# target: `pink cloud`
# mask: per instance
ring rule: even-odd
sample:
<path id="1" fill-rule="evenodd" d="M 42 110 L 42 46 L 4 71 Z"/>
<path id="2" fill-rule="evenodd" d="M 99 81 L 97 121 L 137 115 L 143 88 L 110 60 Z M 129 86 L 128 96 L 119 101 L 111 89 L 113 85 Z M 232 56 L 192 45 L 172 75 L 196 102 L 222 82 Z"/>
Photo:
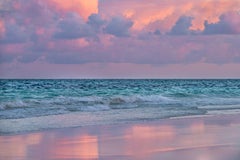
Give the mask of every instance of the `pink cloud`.
<path id="1" fill-rule="evenodd" d="M 3 21 L 1 19 L 0 21 L 0 37 L 1 39 L 4 35 L 5 31 L 5 26 Z"/>
<path id="2" fill-rule="evenodd" d="M 178 19 L 182 16 L 188 16 L 193 17 L 192 25 L 189 29 L 196 30 L 204 30 L 204 21 L 208 21 L 210 23 L 214 23 L 218 22 L 221 15 L 230 11 L 238 11 L 240 6 L 240 2 L 237 0 L 225 1 L 227 0 L 201 0 L 197 1 L 181 0 L 176 1 L 176 0 L 169 1 L 163 0 L 162 1 L 156 0 L 132 0 L 131 2 L 127 0 L 123 0 L 120 2 L 116 0 L 103 0 L 99 5 L 99 13 L 105 17 L 116 15 L 123 15 L 127 17 L 132 19 L 134 23 L 133 28 L 139 30 L 140 30 L 153 23 L 157 22 L 162 25 L 157 25 L 156 27 L 160 28 L 164 33 L 170 30 Z"/>
<path id="3" fill-rule="evenodd" d="M 51 5 L 55 7 L 60 11 L 67 12 L 76 12 L 86 20 L 87 20 L 90 15 L 94 13 L 98 13 L 98 0 L 92 0 L 88 1 L 84 0 L 47 0 L 50 4 Z"/>

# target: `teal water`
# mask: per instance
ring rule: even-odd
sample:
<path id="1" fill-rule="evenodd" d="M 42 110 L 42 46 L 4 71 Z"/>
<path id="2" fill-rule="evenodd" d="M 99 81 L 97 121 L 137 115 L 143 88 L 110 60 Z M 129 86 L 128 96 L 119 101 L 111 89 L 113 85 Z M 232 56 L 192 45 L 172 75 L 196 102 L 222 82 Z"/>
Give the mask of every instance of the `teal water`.
<path id="1" fill-rule="evenodd" d="M 117 123 L 122 122 L 136 121 L 157 119 L 195 115 L 220 114 L 236 113 L 240 111 L 240 80 L 0 80 L 0 120 L 19 120 L 28 118 L 45 117 L 56 115 L 63 115 L 78 114 L 80 118 L 82 115 L 92 117 L 88 119 L 86 118 L 79 122 L 79 126 L 85 124 L 85 120 L 95 125 L 95 119 L 96 115 L 98 123 L 102 120 L 104 122 L 108 121 Z M 71 116 L 69 116 L 70 120 L 71 122 Z"/>

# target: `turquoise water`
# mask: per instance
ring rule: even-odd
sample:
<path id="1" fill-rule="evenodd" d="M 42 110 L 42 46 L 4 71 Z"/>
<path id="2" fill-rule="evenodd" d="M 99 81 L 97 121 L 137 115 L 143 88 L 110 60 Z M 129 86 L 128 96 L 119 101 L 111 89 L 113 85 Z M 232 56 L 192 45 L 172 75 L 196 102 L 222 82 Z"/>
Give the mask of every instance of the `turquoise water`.
<path id="1" fill-rule="evenodd" d="M 86 117 L 76 124 L 80 126 L 86 124 L 99 124 L 108 122 L 121 123 L 132 121 L 137 121 L 157 119 L 195 115 L 220 114 L 236 113 L 240 111 L 240 80 L 0 80 L 0 120 L 23 120 L 27 118 L 37 118 L 50 117 L 54 120 L 53 116 L 58 115 L 68 117 L 67 121 L 74 121 L 70 115 L 74 114 L 79 118 Z"/>

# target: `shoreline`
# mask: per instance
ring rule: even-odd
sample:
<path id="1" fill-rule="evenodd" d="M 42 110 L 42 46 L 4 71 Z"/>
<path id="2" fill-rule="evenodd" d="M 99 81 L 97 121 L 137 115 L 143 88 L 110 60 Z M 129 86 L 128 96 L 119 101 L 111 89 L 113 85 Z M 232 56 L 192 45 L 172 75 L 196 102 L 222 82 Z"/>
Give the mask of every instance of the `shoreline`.
<path id="1" fill-rule="evenodd" d="M 0 137 L 3 136 L 10 136 L 28 134 L 39 132 L 45 132 L 57 130 L 62 130 L 80 128 L 102 127 L 108 126 L 112 126 L 112 127 L 116 126 L 140 124 L 146 124 L 151 123 L 149 124 L 162 123 L 176 121 L 184 119 L 187 123 L 187 120 L 194 120 L 199 119 L 203 120 L 208 119 L 224 118 L 239 117 L 239 124 L 240 122 L 240 112 L 239 112 L 234 113 L 218 114 L 212 115 L 214 114 L 195 115 L 191 115 L 174 117 L 160 118 L 152 119 L 127 121 L 119 122 L 106 123 L 92 124 L 79 125 L 79 124 L 71 126 L 61 127 L 52 127 L 48 128 L 32 129 L 28 130 L 20 129 L 19 131 L 15 131 L 12 127 L 8 127 L 9 130 L 10 128 L 10 131 L 3 131 L 4 126 L 7 124 L 3 125 L 2 121 L 8 121 L 8 123 L 13 125 L 13 127 L 17 127 L 17 122 L 15 125 L 14 122 L 15 122 L 24 120 L 25 122 L 34 123 L 30 120 L 33 118 L 15 119 L 4 119 L 0 120 L 0 127 L 1 126 L 2 128 L 0 130 Z M 52 115 L 54 116 L 53 120 L 54 119 L 59 116 L 64 116 L 60 114 L 61 115 Z M 41 117 L 32 117 L 35 118 L 46 118 L 49 116 L 43 116 Z M 73 114 L 68 114 L 71 115 L 78 115 L 75 113 L 71 113 Z M 14 130 L 14 131 L 11 131 L 11 128 Z"/>
<path id="2" fill-rule="evenodd" d="M 42 131 L 35 131 L 27 133 L 22 133 L 11 135 L 0 135 L 0 147 L 4 149 L 0 151 L 0 157 L 7 159 L 33 159 L 109 159 L 170 159 L 172 160 L 181 158 L 186 159 L 200 159 L 202 158 L 214 160 L 225 160 L 223 159 L 235 160 L 240 158 L 240 114 L 234 114 L 232 115 L 221 115 L 201 117 L 191 117 L 168 119 L 164 119 L 145 122 L 136 122 L 125 124 L 88 126 L 54 129 L 50 129 Z"/>

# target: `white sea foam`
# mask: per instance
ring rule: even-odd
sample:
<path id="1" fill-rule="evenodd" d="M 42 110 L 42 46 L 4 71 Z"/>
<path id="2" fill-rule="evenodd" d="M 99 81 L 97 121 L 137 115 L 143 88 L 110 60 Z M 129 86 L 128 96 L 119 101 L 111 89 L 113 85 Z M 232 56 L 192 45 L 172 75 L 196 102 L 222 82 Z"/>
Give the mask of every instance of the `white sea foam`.
<path id="1" fill-rule="evenodd" d="M 236 109 L 240 109 L 240 104 L 236 104 L 238 105 L 211 105 L 199 106 L 199 108 L 209 110 L 229 110 Z"/>
<path id="2" fill-rule="evenodd" d="M 89 106 L 81 107 L 81 110 L 84 111 L 101 111 L 110 110 L 111 108 L 107 105 L 92 105 L 94 106 Z"/>
<path id="3" fill-rule="evenodd" d="M 128 108 L 154 107 L 167 109 L 182 110 L 194 110 L 196 109 L 208 111 L 211 110 L 225 110 L 238 109 L 240 106 L 240 99 L 236 98 L 208 97 L 183 98 L 169 97 L 161 95 L 133 95 L 129 96 L 119 95 L 114 95 L 112 96 L 104 97 L 97 96 L 73 97 L 63 96 L 59 96 L 54 98 L 36 99 L 25 99 L 27 100 L 16 99 L 13 101 L 0 103 L 0 108 L 2 111 L 0 114 L 0 118 L 18 118 L 40 116 L 56 114 L 63 114 L 71 112 L 93 112 L 109 110 L 114 109 L 130 109 Z"/>
<path id="4" fill-rule="evenodd" d="M 17 100 L 9 102 L 4 102 L 0 104 L 0 108 L 4 110 L 5 109 L 19 108 L 23 108 L 28 106 L 28 104 L 19 99 L 17 99 Z"/>
<path id="5" fill-rule="evenodd" d="M 92 105 L 92 106 L 96 105 L 101 106 L 101 104 L 111 105 L 132 104 L 148 102 L 158 103 L 163 104 L 167 103 L 174 102 L 174 100 L 170 98 L 159 95 L 154 95 L 144 96 L 138 95 L 130 96 L 126 96 L 118 95 L 120 96 L 106 97 L 98 97 L 94 96 L 82 97 L 75 97 L 61 96 L 53 98 L 43 99 L 36 99 L 24 100 L 18 99 L 8 102 L 3 102 L 0 104 L 2 109 L 14 108 L 18 108 L 30 106 L 32 107 L 44 105 L 60 105 L 65 106 L 69 105 L 80 106 Z"/>
<path id="6" fill-rule="evenodd" d="M 148 121 L 165 118 L 171 117 L 175 117 L 198 114 L 197 110 L 180 111 L 170 110 L 172 111 L 165 110 L 161 108 L 157 108 L 153 107 L 154 108 L 130 108 L 126 110 L 118 110 L 117 112 L 114 110 L 106 110 L 102 112 L 73 112 L 64 114 L 35 117 L 16 119 L 0 119 L 1 128 L 0 129 L 0 133 L 14 133 L 40 130 L 44 129 L 59 128 L 83 126 L 95 125 L 114 124 L 127 123 L 135 121 Z M 100 106 L 104 108 L 106 106 Z"/>

